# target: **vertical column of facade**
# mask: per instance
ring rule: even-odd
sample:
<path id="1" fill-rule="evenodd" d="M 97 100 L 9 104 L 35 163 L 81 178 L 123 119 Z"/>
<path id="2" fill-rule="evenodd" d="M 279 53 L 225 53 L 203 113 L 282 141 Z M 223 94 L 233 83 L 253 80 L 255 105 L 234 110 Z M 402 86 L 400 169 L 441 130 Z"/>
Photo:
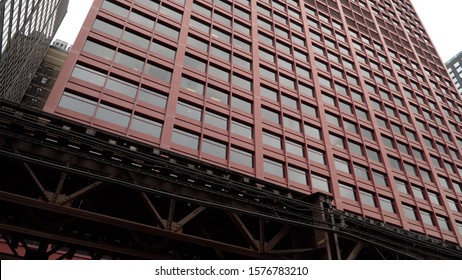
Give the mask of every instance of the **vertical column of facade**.
<path id="1" fill-rule="evenodd" d="M 383 48 L 384 42 L 370 11 L 365 4 L 361 7 L 348 1 L 341 1 L 338 6 L 345 25 L 347 41 L 351 47 L 349 51 L 354 62 L 354 68 L 358 84 L 363 94 L 359 95 L 353 90 L 349 93 L 356 97 L 355 104 L 355 112 L 362 136 L 360 144 L 349 141 L 350 157 L 358 163 L 362 162 L 366 163 L 372 178 L 366 181 L 360 179 L 355 182 L 359 192 L 358 196 L 366 215 L 379 211 L 382 219 L 389 223 L 398 224 L 407 229 L 407 223 L 400 205 L 401 201 L 396 188 L 395 182 L 391 176 L 392 170 L 387 158 L 386 146 L 381 136 L 379 123 L 383 122 L 383 119 L 378 119 L 374 113 L 375 107 L 371 95 L 379 93 L 390 96 L 392 89 L 385 83 L 380 83 L 379 75 L 375 80 L 372 73 L 373 69 L 385 77 L 377 65 L 386 63 L 386 53 Z M 362 47 L 362 43 L 370 45 L 369 49 Z M 371 69 L 371 64 L 377 67 Z M 356 41 L 360 38 L 364 40 Z"/>
<path id="2" fill-rule="evenodd" d="M 415 36 L 419 33 L 411 32 L 414 26 L 412 18 L 406 15 L 410 10 L 416 15 L 409 0 L 401 3 L 390 0 L 390 4 L 398 15 L 398 25 L 407 32 L 398 32 L 407 52 L 413 53 L 406 58 L 411 61 L 412 71 L 404 66 L 405 70 L 398 74 L 402 87 L 406 84 L 411 86 L 413 93 L 407 100 L 411 115 L 416 125 L 416 132 L 421 143 L 427 143 L 431 145 L 423 145 L 423 150 L 428 163 L 430 174 L 425 175 L 425 170 L 418 168 L 425 184 L 424 199 L 429 200 L 428 206 L 419 209 L 420 217 L 428 234 L 438 236 L 446 240 L 453 241 L 458 240 L 460 243 L 462 232 L 458 232 L 458 227 L 447 195 L 458 197 L 448 180 L 452 175 L 459 183 L 461 177 L 456 172 L 457 163 L 460 159 L 460 146 L 454 139 L 460 139 L 460 129 L 449 113 L 445 114 L 449 108 L 444 108 L 450 104 L 460 117 L 460 96 L 452 89 L 446 72 L 429 38 L 422 42 L 421 36 L 426 35 L 421 25 L 419 30 L 420 36 Z M 433 140 L 438 149 L 431 153 Z M 395 66 L 396 73 L 401 70 L 399 66 Z M 420 93 L 426 94 L 424 98 Z M 416 60 L 416 64 L 411 59 Z"/>
<path id="3" fill-rule="evenodd" d="M 316 133 L 313 138 L 320 139 L 320 125 L 307 120 L 306 115 L 313 115 L 307 112 L 314 109 L 317 105 L 310 105 L 314 100 L 311 72 L 306 45 L 306 35 L 302 17 L 302 4 L 297 1 L 255 1 L 256 21 L 257 32 L 255 38 L 258 44 L 254 49 L 259 58 L 258 63 L 259 74 L 258 91 L 253 93 L 260 101 L 260 113 L 256 121 L 261 122 L 262 132 L 261 143 L 262 157 L 256 160 L 261 164 L 263 178 L 277 183 L 286 185 L 290 188 L 305 193 L 311 193 L 314 185 L 313 169 L 308 168 L 307 160 L 310 154 L 307 144 L 309 143 L 308 130 L 312 127 Z M 328 191 L 327 186 L 327 175 L 321 178 L 324 190 Z M 322 142 L 316 144 L 323 146 Z"/>
<path id="4" fill-rule="evenodd" d="M 341 175 L 338 174 L 335 167 L 335 160 L 338 156 L 339 152 L 338 150 L 346 148 L 343 129 L 339 127 L 333 128 L 332 122 L 335 122 L 335 118 L 339 118 L 340 112 L 337 108 L 331 109 L 338 104 L 335 100 L 336 91 L 332 89 L 332 81 L 326 82 L 332 78 L 327 76 L 329 61 L 335 57 L 339 59 L 336 63 L 340 63 L 340 55 L 336 49 L 329 52 L 329 48 L 333 48 L 333 42 L 336 40 L 335 33 L 345 37 L 343 30 L 343 24 L 340 18 L 334 19 L 333 13 L 338 15 L 338 7 L 332 10 L 323 4 L 317 3 L 314 1 L 305 1 L 302 10 L 307 38 L 308 47 L 310 52 L 309 61 L 311 69 L 314 88 L 312 97 L 314 97 L 316 109 L 314 114 L 306 114 L 313 118 L 317 118 L 316 122 L 310 122 L 319 125 L 321 131 L 319 140 L 322 140 L 324 145 L 316 147 L 314 150 L 309 150 L 310 157 L 308 158 L 311 169 L 326 177 L 330 178 L 330 186 L 328 191 L 333 195 L 336 208 L 341 209 L 345 209 L 340 191 L 339 184 Z M 313 140 L 318 135 L 308 132 L 308 145 L 314 145 Z M 315 151 L 322 151 L 324 160 L 320 160 Z M 322 47 L 323 39 L 329 40 L 332 44 L 326 43 Z M 314 193 L 319 188 L 313 185 L 312 190 Z M 321 30 L 326 31 L 325 38 L 323 35 Z M 323 13 L 318 7 L 322 5 Z M 309 122 L 311 118 L 305 118 Z M 333 113 L 327 113 L 328 110 Z M 353 180 L 349 183 L 353 184 Z"/>

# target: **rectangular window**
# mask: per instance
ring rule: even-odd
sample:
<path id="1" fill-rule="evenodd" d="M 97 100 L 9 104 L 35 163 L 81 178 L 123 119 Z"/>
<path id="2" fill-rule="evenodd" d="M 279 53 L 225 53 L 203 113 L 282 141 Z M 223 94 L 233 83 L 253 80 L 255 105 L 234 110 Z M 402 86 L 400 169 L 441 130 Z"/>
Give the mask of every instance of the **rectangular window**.
<path id="1" fill-rule="evenodd" d="M 94 29 L 101 31 L 117 38 L 121 38 L 120 37 L 122 33 L 122 28 L 117 25 L 113 23 L 109 23 L 100 19 L 97 18 L 94 23 L 93 26 Z"/>
<path id="2" fill-rule="evenodd" d="M 299 132 L 301 132 L 301 127 L 300 121 L 284 115 L 283 117 L 284 125 L 285 128 L 289 128 Z"/>
<path id="3" fill-rule="evenodd" d="M 184 65 L 190 68 L 203 72 L 205 72 L 206 64 L 205 62 L 194 57 L 187 55 L 186 55 L 184 59 Z"/>
<path id="4" fill-rule="evenodd" d="M 357 155 L 364 156 L 364 153 L 362 145 L 358 143 L 352 141 L 348 141 L 348 145 L 350 152 Z"/>
<path id="5" fill-rule="evenodd" d="M 334 158 L 334 162 L 335 168 L 339 171 L 352 174 L 351 173 L 351 170 L 349 164 L 350 163 L 346 160 L 335 157 Z"/>
<path id="6" fill-rule="evenodd" d="M 126 29 L 122 36 L 122 39 L 128 42 L 136 45 L 144 49 L 147 49 L 149 44 L 149 39 L 142 35 L 134 31 L 133 31 Z"/>
<path id="7" fill-rule="evenodd" d="M 432 215 L 432 213 L 422 210 L 420 210 L 420 215 L 422 219 L 422 221 L 426 224 L 434 226 L 435 225 L 434 222 Z"/>
<path id="8" fill-rule="evenodd" d="M 204 120 L 205 122 L 206 123 L 221 129 L 226 130 L 228 129 L 228 121 L 227 117 L 225 117 L 209 111 L 206 111 Z"/>
<path id="9" fill-rule="evenodd" d="M 199 138 L 199 136 L 195 134 L 184 131 L 177 128 L 174 128 L 172 135 L 172 143 L 174 143 L 194 150 L 198 150 Z"/>
<path id="10" fill-rule="evenodd" d="M 204 153 L 208 154 L 224 159 L 226 159 L 227 155 L 227 145 L 210 139 L 204 138 L 202 140 L 202 146 L 201 151 Z"/>
<path id="11" fill-rule="evenodd" d="M 307 182 L 306 171 L 303 170 L 295 167 L 289 166 L 288 167 L 288 176 L 289 180 L 295 182 L 299 183 L 303 185 L 307 185 Z"/>
<path id="12" fill-rule="evenodd" d="M 214 101 L 222 103 L 228 105 L 229 103 L 229 93 L 217 88 L 209 86 L 207 89 L 207 97 Z"/>
<path id="13" fill-rule="evenodd" d="M 304 132 L 306 136 L 307 136 L 321 140 L 322 139 L 321 134 L 321 129 L 305 123 L 304 126 Z"/>
<path id="14" fill-rule="evenodd" d="M 272 175 L 284 178 L 284 164 L 267 158 L 264 158 L 264 172 L 268 173 Z"/>
<path id="15" fill-rule="evenodd" d="M 150 50 L 156 54 L 160 56 L 168 59 L 173 61 L 174 60 L 175 60 L 176 53 L 176 49 L 168 47 L 168 46 L 162 43 L 155 41 L 154 43 L 153 41 L 150 47 Z"/>
<path id="16" fill-rule="evenodd" d="M 144 64 L 144 59 L 139 58 L 131 55 L 120 52 L 117 52 L 116 56 L 115 57 L 114 62 L 118 63 L 128 68 L 130 68 L 137 71 L 142 71 Z"/>
<path id="17" fill-rule="evenodd" d="M 415 198 L 416 198 L 420 199 L 425 200 L 425 196 L 422 188 L 416 186 L 412 186 L 412 190 Z"/>
<path id="18" fill-rule="evenodd" d="M 202 108 L 197 107 L 193 105 L 186 103 L 182 101 L 178 101 L 177 104 L 176 113 L 187 117 L 193 119 L 197 121 L 200 121 L 202 117 Z"/>
<path id="19" fill-rule="evenodd" d="M 282 149 L 282 141 L 280 136 L 264 131 L 263 132 L 262 137 L 263 141 L 263 144 L 268 145 L 275 148 L 280 149 Z"/>
<path id="20" fill-rule="evenodd" d="M 366 180 L 370 180 L 369 171 L 368 173 L 368 168 L 355 164 L 353 165 L 355 176 Z"/>
<path id="21" fill-rule="evenodd" d="M 139 91 L 138 100 L 141 101 L 146 102 L 150 104 L 160 108 L 165 109 L 167 101 L 167 96 L 153 89 L 142 87 Z"/>
<path id="22" fill-rule="evenodd" d="M 366 191 L 360 190 L 359 192 L 361 201 L 363 205 L 369 205 L 367 206 L 377 207 L 376 201 L 375 199 L 375 195 Z"/>
<path id="23" fill-rule="evenodd" d="M 435 193 L 428 191 L 428 195 L 429 199 L 430 200 L 432 204 L 437 205 L 441 205 L 440 198 L 439 200 L 439 195 L 436 193 Z"/>
<path id="24" fill-rule="evenodd" d="M 252 102 L 239 97 L 235 95 L 233 95 L 231 101 L 231 105 L 233 109 L 235 109 L 243 111 L 243 112 L 251 114 L 252 112 Z"/>
<path id="25" fill-rule="evenodd" d="M 388 154 L 388 159 L 389 163 L 393 169 L 402 170 L 401 164 L 400 160 L 396 158 L 389 155 Z"/>
<path id="26" fill-rule="evenodd" d="M 280 117 L 279 113 L 273 111 L 265 108 L 261 108 L 262 118 L 265 120 L 275 123 L 280 124 Z"/>
<path id="27" fill-rule="evenodd" d="M 60 101 L 58 105 L 59 107 L 74 111 L 92 117 L 95 111 L 97 105 L 96 101 L 90 100 L 86 98 L 81 97 L 65 91 L 62 96 Z"/>
<path id="28" fill-rule="evenodd" d="M 115 50 L 111 48 L 95 42 L 88 40 L 87 40 L 84 45 L 83 50 L 97 56 L 104 58 L 104 59 L 111 60 L 115 53 Z"/>
<path id="29" fill-rule="evenodd" d="M 345 149 L 345 141 L 343 137 L 331 134 L 329 136 L 331 144 L 332 145 L 339 148 Z"/>
<path id="30" fill-rule="evenodd" d="M 180 85 L 182 89 L 183 88 L 191 92 L 193 92 L 202 95 L 204 94 L 204 83 L 202 82 L 186 76 L 182 76 L 180 81 Z"/>
<path id="31" fill-rule="evenodd" d="M 403 207 L 404 213 L 406 217 L 412 220 L 417 221 L 418 219 L 415 207 L 404 204 L 402 205 Z"/>
<path id="32" fill-rule="evenodd" d="M 252 81 L 239 75 L 233 72 L 232 83 L 234 87 L 238 87 L 248 91 L 251 91 L 252 89 Z"/>
<path id="33" fill-rule="evenodd" d="M 158 22 L 155 29 L 156 31 L 157 32 L 161 34 L 171 38 L 177 40 L 179 35 L 179 30 L 175 28 L 161 22 Z"/>
<path id="34" fill-rule="evenodd" d="M 130 128 L 135 131 L 146 134 L 158 138 L 160 138 L 162 129 L 162 123 L 159 122 L 151 119 L 137 115 L 135 115 L 132 119 Z"/>
<path id="35" fill-rule="evenodd" d="M 135 82 L 130 81 L 126 81 L 113 77 L 111 77 L 107 80 L 106 85 L 106 89 L 108 89 L 116 92 L 131 98 L 135 98 L 137 91 L 138 85 L 132 84 Z"/>
<path id="36" fill-rule="evenodd" d="M 132 11 L 129 16 L 128 19 L 140 24 L 147 28 L 151 30 L 154 28 L 154 20 L 150 18 L 149 17 L 149 16 L 138 12 Z"/>
<path id="37" fill-rule="evenodd" d="M 144 71 L 145 74 L 152 76 L 160 80 L 165 82 L 170 83 L 172 75 L 172 71 L 171 69 L 167 69 L 162 66 L 149 62 L 148 62 Z"/>
<path id="38" fill-rule="evenodd" d="M 311 175 L 312 187 L 319 190 L 326 192 L 330 192 L 329 187 L 329 183 L 327 178 L 318 175 L 312 174 Z"/>
<path id="39" fill-rule="evenodd" d="M 99 86 L 103 86 L 106 79 L 106 74 L 100 72 L 80 65 L 76 65 L 71 75 L 76 78 L 96 85 Z"/>
<path id="40" fill-rule="evenodd" d="M 108 105 L 101 104 L 97 110 L 95 117 L 96 118 L 110 123 L 124 127 L 128 127 L 129 122 L 130 118 L 130 113 L 113 107 Z"/>
<path id="41" fill-rule="evenodd" d="M 409 192 L 408 187 L 406 182 L 399 180 L 395 178 L 395 182 L 397 190 L 402 193 L 409 194 Z"/>
<path id="42" fill-rule="evenodd" d="M 437 214 L 436 218 L 437 216 L 438 225 L 440 228 L 440 229 L 449 231 L 450 229 L 448 219 L 446 217 L 438 216 Z"/>
<path id="43" fill-rule="evenodd" d="M 240 149 L 233 147 L 231 147 L 230 154 L 230 159 L 231 161 L 248 167 L 253 168 L 253 154 L 250 152 L 244 151 Z"/>
<path id="44" fill-rule="evenodd" d="M 459 212 L 459 208 L 457 202 L 455 200 L 448 198 L 447 199 L 448 204 L 450 208 L 450 209 L 456 212 Z"/>
<path id="45" fill-rule="evenodd" d="M 381 209 L 384 211 L 390 212 L 392 213 L 396 213 L 396 212 L 393 201 L 391 199 L 379 196 L 379 200 Z"/>
<path id="46" fill-rule="evenodd" d="M 285 144 L 286 150 L 287 152 L 298 156 L 303 157 L 305 156 L 303 145 L 299 143 L 286 139 Z"/>
<path id="47" fill-rule="evenodd" d="M 376 171 L 372 171 L 372 176 L 374 180 L 374 183 L 379 186 L 383 186 L 387 187 L 388 185 L 387 179 L 387 175 L 380 173 Z"/>
<path id="48" fill-rule="evenodd" d="M 325 154 L 323 151 L 308 147 L 308 156 L 310 161 L 313 161 L 324 165 L 326 164 L 325 159 Z"/>
<path id="49" fill-rule="evenodd" d="M 342 183 L 339 183 L 340 190 L 340 194 L 342 197 L 356 201 L 357 201 L 357 199 L 355 189 L 354 187 L 346 185 Z"/>
<path id="50" fill-rule="evenodd" d="M 381 162 L 380 152 L 366 147 L 366 152 L 369 160 L 380 162 Z"/>
<path id="51" fill-rule="evenodd" d="M 235 134 L 237 134 L 246 138 L 251 139 L 253 138 L 253 129 L 251 125 L 245 124 L 241 122 L 234 120 L 232 120 L 231 125 L 231 132 Z"/>

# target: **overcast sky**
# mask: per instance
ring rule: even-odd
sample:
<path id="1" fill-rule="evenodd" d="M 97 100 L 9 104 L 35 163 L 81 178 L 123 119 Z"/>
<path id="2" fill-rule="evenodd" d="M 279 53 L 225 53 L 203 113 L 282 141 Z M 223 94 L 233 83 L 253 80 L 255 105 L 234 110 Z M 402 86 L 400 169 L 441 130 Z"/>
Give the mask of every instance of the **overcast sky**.
<path id="1" fill-rule="evenodd" d="M 462 24 L 460 24 L 462 7 L 462 0 L 411 0 L 433 43 L 444 63 L 462 50 Z M 68 12 L 55 38 L 60 39 L 72 44 L 74 41 L 89 9 L 93 1 L 91 0 L 70 0 Z"/>

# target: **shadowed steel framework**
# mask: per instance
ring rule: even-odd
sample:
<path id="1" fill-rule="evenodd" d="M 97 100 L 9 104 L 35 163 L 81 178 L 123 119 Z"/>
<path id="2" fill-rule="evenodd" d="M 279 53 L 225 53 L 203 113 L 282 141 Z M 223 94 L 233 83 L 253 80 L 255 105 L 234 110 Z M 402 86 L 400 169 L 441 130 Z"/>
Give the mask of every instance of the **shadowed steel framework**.
<path id="1" fill-rule="evenodd" d="M 276 186 L 272 191 L 284 197 L 327 196 L 331 206 L 344 214 L 384 224 L 455 245 L 462 243 L 462 162 L 460 152 L 462 145 L 462 102 L 420 21 L 409 1 L 325 1 L 284 1 L 226 0 L 204 1 L 96 0 L 72 49 L 43 111 L 68 118 L 158 149 L 175 153 L 250 178 Z M 363 249 L 359 243 L 348 247 L 352 257 Z M 348 257 L 329 252 L 329 258 Z M 342 224 L 342 219 L 334 220 L 334 224 Z M 266 240 L 260 231 L 260 242 Z"/>

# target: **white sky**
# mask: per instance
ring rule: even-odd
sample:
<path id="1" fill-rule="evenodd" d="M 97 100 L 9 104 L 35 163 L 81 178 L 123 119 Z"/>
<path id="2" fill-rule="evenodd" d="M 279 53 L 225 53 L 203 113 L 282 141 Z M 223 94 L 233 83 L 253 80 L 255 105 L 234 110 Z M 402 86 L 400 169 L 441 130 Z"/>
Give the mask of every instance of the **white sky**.
<path id="1" fill-rule="evenodd" d="M 433 43 L 443 61 L 446 62 L 462 50 L 462 26 L 460 22 L 462 7 L 462 0 L 411 0 Z M 69 44 L 73 44 L 88 11 L 93 1 L 91 0 L 70 0 L 68 12 L 55 38 L 68 42 Z"/>

